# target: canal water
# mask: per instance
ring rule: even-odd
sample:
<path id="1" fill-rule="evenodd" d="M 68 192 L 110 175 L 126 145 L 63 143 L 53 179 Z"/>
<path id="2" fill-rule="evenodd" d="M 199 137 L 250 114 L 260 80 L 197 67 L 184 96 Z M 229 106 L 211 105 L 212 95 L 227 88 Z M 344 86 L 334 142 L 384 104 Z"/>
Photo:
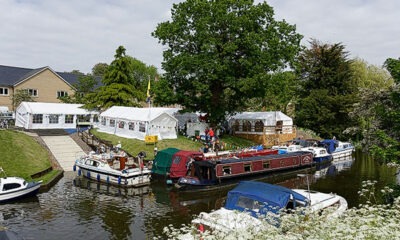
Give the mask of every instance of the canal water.
<path id="1" fill-rule="evenodd" d="M 152 183 L 149 187 L 140 188 L 122 189 L 89 181 L 84 178 L 76 176 L 75 172 L 66 172 L 61 180 L 47 192 L 39 193 L 36 197 L 10 204 L 0 204 L 0 230 L 6 229 L 21 239 L 86 239 L 151 239 L 155 237 L 166 238 L 163 234 L 163 228 L 169 225 L 177 227 L 190 223 L 194 216 L 203 211 L 208 212 L 223 206 L 226 193 L 235 186 L 228 186 L 215 190 L 196 192 L 176 192 L 169 188 L 163 183 Z M 299 171 L 309 177 L 299 177 L 298 172 L 275 174 L 260 180 L 289 187 L 306 188 L 308 180 L 311 189 L 324 192 L 334 192 L 346 198 L 350 207 L 356 207 L 361 201 L 357 193 L 361 188 L 362 181 L 369 180 L 377 180 L 377 190 L 388 184 L 395 183 L 395 171 L 361 153 L 357 152 L 353 158 L 343 159 L 321 169 Z"/>

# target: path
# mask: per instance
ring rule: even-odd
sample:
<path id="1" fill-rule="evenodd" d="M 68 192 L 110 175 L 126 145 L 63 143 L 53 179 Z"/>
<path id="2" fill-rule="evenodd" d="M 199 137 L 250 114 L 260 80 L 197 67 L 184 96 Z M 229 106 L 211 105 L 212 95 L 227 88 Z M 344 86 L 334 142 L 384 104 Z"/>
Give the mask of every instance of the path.
<path id="1" fill-rule="evenodd" d="M 77 158 L 85 154 L 85 153 L 79 145 L 68 135 L 61 136 L 40 136 L 45 143 L 48 147 L 64 171 L 72 171 L 76 158 Z"/>

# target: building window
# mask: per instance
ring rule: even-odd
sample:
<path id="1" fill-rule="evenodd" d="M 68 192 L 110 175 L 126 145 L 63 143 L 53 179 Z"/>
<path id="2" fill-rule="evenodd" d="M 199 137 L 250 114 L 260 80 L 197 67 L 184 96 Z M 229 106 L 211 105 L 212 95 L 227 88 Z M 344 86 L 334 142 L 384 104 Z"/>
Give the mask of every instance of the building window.
<path id="1" fill-rule="evenodd" d="M 75 116 L 71 115 L 65 115 L 65 123 L 68 124 L 72 124 L 73 122 L 73 117 Z"/>
<path id="2" fill-rule="evenodd" d="M 125 122 L 124 121 L 120 121 L 118 124 L 118 127 L 123 129 L 125 126 Z"/>
<path id="3" fill-rule="evenodd" d="M 9 95 L 9 89 L 8 88 L 0 87 L 0 95 L 7 96 Z"/>
<path id="4" fill-rule="evenodd" d="M 264 125 L 262 121 L 260 120 L 256 122 L 255 125 L 255 132 L 263 132 L 263 129 Z"/>
<path id="5" fill-rule="evenodd" d="M 240 130 L 239 127 L 240 125 L 238 120 L 236 120 L 234 124 L 234 131 L 239 131 Z"/>
<path id="6" fill-rule="evenodd" d="M 57 98 L 64 97 L 68 96 L 68 93 L 65 91 L 57 91 Z"/>
<path id="7" fill-rule="evenodd" d="M 55 114 L 51 114 L 50 116 L 49 114 L 49 124 L 58 124 L 59 122 L 59 116 Z"/>
<path id="8" fill-rule="evenodd" d="M 110 119 L 110 123 L 109 126 L 111 127 L 115 127 L 115 120 L 114 119 Z"/>
<path id="9" fill-rule="evenodd" d="M 31 96 L 36 97 L 38 96 L 38 90 L 36 89 L 26 89 L 27 93 Z"/>
<path id="10" fill-rule="evenodd" d="M 106 118 L 102 117 L 101 120 L 101 125 L 105 126 L 106 124 Z"/>
<path id="11" fill-rule="evenodd" d="M 129 122 L 128 127 L 130 128 L 128 129 L 134 131 L 134 122 Z"/>
<path id="12" fill-rule="evenodd" d="M 33 119 L 32 123 L 36 124 L 40 124 L 43 123 L 43 114 L 33 114 Z"/>
<path id="13" fill-rule="evenodd" d="M 141 132 L 145 132 L 145 123 L 141 122 L 140 124 L 139 122 L 139 131 Z"/>
<path id="14" fill-rule="evenodd" d="M 243 127 L 242 125 L 243 131 L 244 132 L 251 132 L 251 125 L 250 121 L 247 121 L 247 120 L 243 122 Z"/>

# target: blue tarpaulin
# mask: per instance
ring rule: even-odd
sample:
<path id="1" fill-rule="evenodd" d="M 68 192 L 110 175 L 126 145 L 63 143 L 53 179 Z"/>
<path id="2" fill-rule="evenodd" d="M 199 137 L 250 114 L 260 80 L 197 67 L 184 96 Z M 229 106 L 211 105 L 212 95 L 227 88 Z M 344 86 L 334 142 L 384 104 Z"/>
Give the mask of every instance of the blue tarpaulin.
<path id="1" fill-rule="evenodd" d="M 298 200 L 304 202 L 308 201 L 306 197 L 290 189 L 280 186 L 261 182 L 251 181 L 241 181 L 239 185 L 228 193 L 228 197 L 225 206 L 226 209 L 243 211 L 247 210 L 254 216 L 257 214 L 264 214 L 270 211 L 276 213 L 281 209 L 286 207 L 292 195 L 293 200 Z M 251 205 L 246 205 L 246 201 L 251 203 Z"/>

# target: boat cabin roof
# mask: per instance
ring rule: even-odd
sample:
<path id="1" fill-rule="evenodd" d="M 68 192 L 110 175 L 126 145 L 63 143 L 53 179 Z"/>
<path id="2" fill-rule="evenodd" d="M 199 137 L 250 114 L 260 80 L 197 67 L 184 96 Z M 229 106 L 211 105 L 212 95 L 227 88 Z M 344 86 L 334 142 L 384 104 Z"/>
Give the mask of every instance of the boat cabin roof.
<path id="1" fill-rule="evenodd" d="M 269 211 L 276 213 L 281 209 L 286 207 L 289 201 L 292 200 L 293 202 L 298 201 L 306 203 L 308 202 L 308 198 L 290 189 L 280 186 L 261 182 L 251 181 L 243 181 L 238 184 L 239 185 L 228 193 L 228 197 L 225 206 L 226 209 L 243 211 L 247 209 L 256 213 L 264 214 Z M 244 201 L 250 202 L 249 200 L 254 200 L 250 203 L 253 205 L 246 205 Z"/>

